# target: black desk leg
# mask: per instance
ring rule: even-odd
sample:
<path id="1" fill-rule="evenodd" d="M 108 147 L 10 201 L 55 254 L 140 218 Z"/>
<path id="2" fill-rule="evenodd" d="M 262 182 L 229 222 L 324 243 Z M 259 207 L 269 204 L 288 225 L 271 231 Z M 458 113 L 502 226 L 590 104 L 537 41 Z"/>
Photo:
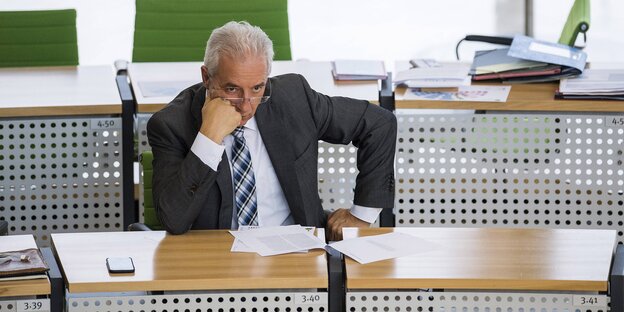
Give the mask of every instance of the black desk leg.
<path id="1" fill-rule="evenodd" d="M 393 112 L 395 111 L 395 95 L 393 90 L 392 79 L 392 73 L 388 71 L 388 78 L 381 80 L 381 88 L 379 92 L 379 102 L 380 106 L 384 108 Z"/>
<path id="2" fill-rule="evenodd" d="M 382 210 L 379 217 L 379 223 L 380 227 L 395 227 L 395 217 L 393 209 L 388 208 L 386 209 L 382 209 Z"/>
<path id="3" fill-rule="evenodd" d="M 381 88 L 379 92 L 379 100 L 380 106 L 384 108 L 393 112 L 395 111 L 395 94 L 393 90 L 392 77 L 392 72 L 388 72 L 388 78 L 381 81 Z M 394 214 L 393 209 L 383 209 L 379 217 L 379 223 L 381 227 L 395 227 L 395 218 Z"/>
<path id="4" fill-rule="evenodd" d="M 48 274 L 51 286 L 50 305 L 50 312 L 61 312 L 65 310 L 63 310 L 65 299 L 65 287 L 63 279 L 57 262 L 53 254 L 52 250 L 48 247 L 40 249 L 44 258 L 50 269 L 48 272 Z"/>
<path id="5" fill-rule="evenodd" d="M 327 247 L 327 254 L 329 278 L 328 298 L 329 296 L 328 308 L 329 312 L 343 312 L 345 308 L 345 298 L 346 294 L 345 287 L 345 280 L 343 264 L 343 257 L 341 253 L 331 247 Z"/>
<path id="6" fill-rule="evenodd" d="M 138 221 L 138 207 L 135 206 L 134 195 L 134 149 L 134 121 L 136 110 L 135 102 L 132 93 L 127 74 L 125 71 L 119 71 L 116 78 L 116 81 L 122 102 L 122 151 L 123 155 L 122 159 L 123 175 L 123 220 L 124 224 L 122 228 L 127 229 L 129 225 Z"/>
<path id="7" fill-rule="evenodd" d="M 624 312 L 624 245 L 618 244 L 616 250 L 612 263 L 613 263 L 611 270 L 610 283 L 611 309 L 612 312 Z"/>

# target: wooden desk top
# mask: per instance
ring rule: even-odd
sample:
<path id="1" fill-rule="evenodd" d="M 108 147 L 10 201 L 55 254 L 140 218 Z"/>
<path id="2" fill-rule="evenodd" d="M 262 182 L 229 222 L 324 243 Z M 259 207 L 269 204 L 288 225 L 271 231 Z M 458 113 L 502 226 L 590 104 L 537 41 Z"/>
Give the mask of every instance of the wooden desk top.
<path id="1" fill-rule="evenodd" d="M 405 232 L 433 243 L 435 249 L 411 256 L 370 263 L 362 265 L 347 257 L 346 262 L 347 287 L 351 289 L 410 289 L 423 288 L 468 289 L 526 290 L 599 291 L 606 291 L 612 258 L 616 244 L 616 234 L 614 230 L 538 229 L 468 228 L 381 228 L 361 229 L 350 228 L 345 230 L 344 238 L 381 234 L 396 231 Z"/>
<path id="2" fill-rule="evenodd" d="M 48 277 L 39 279 L 12 281 L 0 281 L 0 297 L 15 296 L 49 295 L 51 291 L 50 288 L 50 283 Z M 36 243 L 32 235 L 13 235 L 9 236 L 0 236 L 0 252 L 19 250 L 31 248 L 37 248 Z"/>
<path id="3" fill-rule="evenodd" d="M 114 70 L 112 66 L 69 66 L 61 67 L 0 68 L 0 116 L 5 117 L 84 115 L 121 114 L 121 101 L 116 83 Z"/>
<path id="4" fill-rule="evenodd" d="M 90 292 L 140 291 L 164 290 L 257 289 L 328 288 L 326 254 L 321 250 L 314 250 L 304 254 L 290 254 L 268 257 L 263 257 L 253 253 L 230 253 L 233 237 L 226 231 L 220 230 L 212 231 L 193 231 L 183 235 L 168 235 L 164 231 L 142 232 L 83 233 L 52 234 L 53 246 L 60 260 L 59 264 L 64 274 L 68 289 L 71 293 Z M 109 274 L 106 265 L 106 257 L 132 257 L 135 267 L 135 274 Z"/>
<path id="5" fill-rule="evenodd" d="M 404 98 L 406 87 L 400 87 L 395 90 L 396 109 L 449 109 L 470 110 L 525 111 L 550 112 L 554 111 L 577 112 L 624 112 L 624 102 L 620 101 L 590 100 L 554 100 L 555 90 L 559 89 L 559 82 L 524 84 L 503 84 L 493 81 L 491 82 L 472 82 L 476 85 L 511 85 L 511 90 L 506 103 L 493 102 L 475 102 L 453 101 L 434 101 L 408 100 Z M 395 65 L 395 71 L 405 70 L 409 68 L 408 62 L 397 62 Z"/>
<path id="6" fill-rule="evenodd" d="M 173 99 L 183 89 L 201 81 L 201 62 L 166 62 L 162 63 L 129 63 L 128 71 L 138 106 L 138 113 L 145 113 L 156 112 Z M 273 61 L 271 76 L 281 75 L 287 73 L 298 73 L 303 75 L 308 81 L 311 87 L 318 92 L 332 96 L 343 96 L 368 100 L 372 102 L 378 102 L 378 81 L 334 81 L 331 71 L 331 62 L 291 61 Z"/>

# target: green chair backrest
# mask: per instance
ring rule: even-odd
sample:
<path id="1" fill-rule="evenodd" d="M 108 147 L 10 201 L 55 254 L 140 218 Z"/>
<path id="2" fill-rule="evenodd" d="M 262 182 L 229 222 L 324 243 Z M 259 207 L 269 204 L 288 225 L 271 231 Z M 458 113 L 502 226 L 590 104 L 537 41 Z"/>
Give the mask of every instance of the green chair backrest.
<path id="1" fill-rule="evenodd" d="M 27 11 L 0 11 L 0 67 L 47 66 L 56 66 L 75 65 L 79 64 L 76 25 L 76 12 L 73 8 L 65 10 Z"/>
<path id="2" fill-rule="evenodd" d="M 213 29 L 221 26 L 229 21 L 246 21 L 263 29 L 274 43 L 275 60 L 290 60 L 291 56 L 287 6 L 287 0 L 240 0 L 236 1 L 226 0 L 136 0 L 136 14 L 132 62 L 164 62 L 187 61 L 203 61 L 206 43 Z"/>
<path id="3" fill-rule="evenodd" d="M 574 46 L 579 33 L 585 33 L 589 29 L 590 17 L 590 0 L 575 0 L 575 1 L 571 9 L 565 24 L 558 42 L 562 44 L 570 46 Z"/>
<path id="4" fill-rule="evenodd" d="M 157 217 L 153 199 L 152 185 L 153 169 L 152 160 L 153 162 L 153 155 L 151 151 L 145 151 L 141 153 L 140 159 L 140 163 L 142 168 L 143 176 L 143 197 L 144 219 L 144 224 L 148 226 L 151 230 L 159 230 L 163 229 L 161 223 Z"/>

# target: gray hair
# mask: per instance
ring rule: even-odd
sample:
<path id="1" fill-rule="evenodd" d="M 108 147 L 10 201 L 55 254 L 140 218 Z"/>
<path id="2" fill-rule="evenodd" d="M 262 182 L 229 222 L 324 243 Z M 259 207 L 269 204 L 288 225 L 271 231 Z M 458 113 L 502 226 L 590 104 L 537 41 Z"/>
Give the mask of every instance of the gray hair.
<path id="1" fill-rule="evenodd" d="M 263 30 L 257 26 L 253 26 L 245 21 L 237 22 L 231 21 L 220 27 L 214 29 L 207 43 L 204 60 L 204 64 L 207 68 L 209 76 L 214 76 L 218 69 L 220 57 L 226 55 L 236 59 L 251 56 L 260 56 L 264 57 L 267 63 L 267 77 L 270 72 L 274 53 L 272 42 Z"/>

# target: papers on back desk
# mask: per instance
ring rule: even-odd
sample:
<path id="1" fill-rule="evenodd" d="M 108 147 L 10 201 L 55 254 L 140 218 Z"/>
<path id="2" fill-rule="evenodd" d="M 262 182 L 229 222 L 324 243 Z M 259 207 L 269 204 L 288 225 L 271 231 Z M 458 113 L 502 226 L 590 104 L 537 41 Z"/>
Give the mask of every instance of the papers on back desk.
<path id="1" fill-rule="evenodd" d="M 350 257 L 356 261 L 363 264 L 383 260 L 401 257 L 419 253 L 427 252 L 436 249 L 435 243 L 419 238 L 409 234 L 398 232 L 392 232 L 392 233 L 348 239 L 330 244 L 329 246 Z"/>
<path id="2" fill-rule="evenodd" d="M 244 244 L 244 251 L 249 252 L 255 252 L 263 256 L 268 256 L 287 253 L 296 252 L 317 248 L 325 248 L 325 243 L 315 236 L 309 231 L 298 225 L 292 225 L 290 226 L 283 226 L 256 228 L 243 231 L 229 231 L 236 239 L 234 244 Z"/>
<path id="3" fill-rule="evenodd" d="M 414 68 L 398 72 L 394 78 L 394 83 L 406 85 L 408 87 L 417 88 L 456 87 L 470 85 L 469 66 L 461 64 L 449 65 L 440 67 L 418 68 Z"/>
<path id="4" fill-rule="evenodd" d="M 460 101 L 493 102 L 506 102 L 512 86 L 492 86 L 474 85 L 472 86 L 463 86 L 459 87 L 457 92 L 437 92 L 421 91 L 419 88 L 406 90 L 404 97 L 405 100 L 416 100 L 439 101 Z"/>

